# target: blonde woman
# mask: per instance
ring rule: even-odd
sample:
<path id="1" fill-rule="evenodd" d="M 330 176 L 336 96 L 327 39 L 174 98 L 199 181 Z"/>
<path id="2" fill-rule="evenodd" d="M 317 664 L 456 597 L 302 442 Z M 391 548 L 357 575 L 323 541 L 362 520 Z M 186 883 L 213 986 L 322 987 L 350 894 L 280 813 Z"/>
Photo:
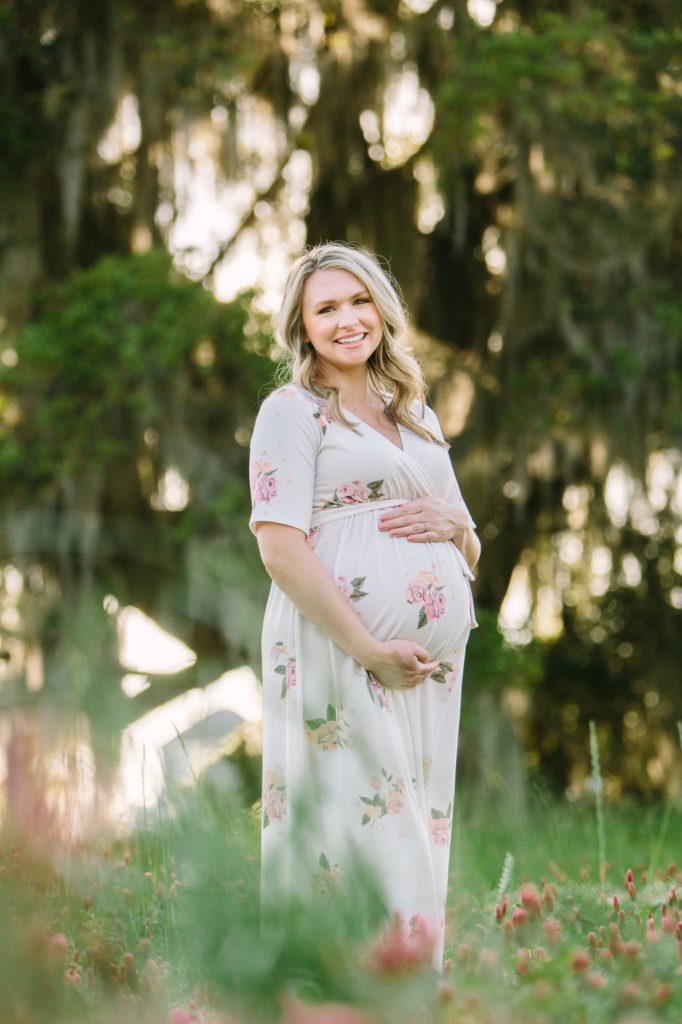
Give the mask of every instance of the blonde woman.
<path id="1" fill-rule="evenodd" d="M 481 548 L 460 492 L 436 416 L 424 401 L 425 387 L 419 363 L 401 346 L 407 318 L 396 287 L 374 256 L 358 246 L 327 242 L 302 253 L 288 274 L 277 337 L 288 354 L 288 383 L 271 393 L 261 405 L 252 436 L 250 473 L 253 507 L 250 523 L 272 585 L 263 623 L 264 746 L 262 855 L 264 896 L 279 884 L 326 894 L 343 885 L 356 856 L 376 870 L 387 909 L 408 922 L 428 920 L 436 937 L 434 959 L 441 964 L 463 663 L 469 631 L 475 624 L 470 582 Z M 296 848 L 297 799 L 307 792 L 316 794 L 307 815 L 304 849 Z"/>

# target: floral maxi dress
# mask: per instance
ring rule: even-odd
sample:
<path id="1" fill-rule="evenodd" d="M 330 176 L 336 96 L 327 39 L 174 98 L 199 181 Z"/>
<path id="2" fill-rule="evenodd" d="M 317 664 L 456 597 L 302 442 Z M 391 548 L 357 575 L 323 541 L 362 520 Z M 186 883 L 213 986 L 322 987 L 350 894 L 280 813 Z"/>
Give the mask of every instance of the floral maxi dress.
<path id="1" fill-rule="evenodd" d="M 263 898 L 281 886 L 324 894 L 343 884 L 345 872 L 356 856 L 375 870 L 388 911 L 399 912 L 407 923 L 417 913 L 429 919 L 437 936 L 436 960 L 442 955 L 463 664 L 469 630 L 476 625 L 470 586 L 472 575 L 463 556 L 452 542 L 416 543 L 378 530 L 381 511 L 431 493 L 459 505 L 470 520 L 446 449 L 401 426 L 402 449 L 344 409 L 358 433 L 333 420 L 326 404 L 298 385 L 289 384 L 272 393 L 261 406 L 252 435 L 250 477 L 253 506 L 250 525 L 272 521 L 304 531 L 308 543 L 371 634 L 382 640 L 399 637 L 419 642 L 439 664 L 427 681 L 410 690 L 389 690 L 305 618 L 273 582 L 264 617 L 262 640 L 264 704 L 262 858 Z M 315 792 L 302 848 L 296 847 L 294 820 L 299 796 Z M 427 428 L 442 437 L 434 411 L 417 403 Z"/>

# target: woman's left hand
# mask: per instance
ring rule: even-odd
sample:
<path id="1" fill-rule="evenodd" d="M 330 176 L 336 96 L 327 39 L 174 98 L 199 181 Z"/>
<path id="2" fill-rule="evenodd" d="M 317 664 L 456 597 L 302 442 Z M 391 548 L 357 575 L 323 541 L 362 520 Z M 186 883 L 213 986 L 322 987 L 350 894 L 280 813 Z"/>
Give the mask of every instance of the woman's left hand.
<path id="1" fill-rule="evenodd" d="M 469 525 L 469 518 L 461 509 L 436 496 L 428 495 L 405 503 L 396 508 L 385 511 L 380 517 L 379 528 L 382 532 L 389 532 L 391 536 L 404 537 L 413 542 L 430 542 L 453 541 L 460 548 Z"/>

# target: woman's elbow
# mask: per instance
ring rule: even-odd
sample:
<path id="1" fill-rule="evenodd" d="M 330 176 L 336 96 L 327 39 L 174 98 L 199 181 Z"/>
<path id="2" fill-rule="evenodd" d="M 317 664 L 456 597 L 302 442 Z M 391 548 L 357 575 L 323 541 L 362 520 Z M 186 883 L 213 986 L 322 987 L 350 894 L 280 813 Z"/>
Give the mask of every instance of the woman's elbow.
<path id="1" fill-rule="evenodd" d="M 274 582 L 281 580 L 289 568 L 299 555 L 299 550 L 304 544 L 305 537 L 299 530 L 274 524 L 260 524 L 256 535 L 261 559 L 266 571 Z"/>

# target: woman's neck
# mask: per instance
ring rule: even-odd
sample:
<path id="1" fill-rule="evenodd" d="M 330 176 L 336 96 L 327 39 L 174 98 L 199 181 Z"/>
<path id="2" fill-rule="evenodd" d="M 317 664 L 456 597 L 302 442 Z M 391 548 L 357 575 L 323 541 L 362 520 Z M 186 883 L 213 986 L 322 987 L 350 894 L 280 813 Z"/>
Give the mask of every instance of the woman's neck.
<path id="1" fill-rule="evenodd" d="M 338 375 L 329 375 L 319 382 L 325 386 L 335 387 L 338 391 L 340 403 L 353 411 L 365 410 L 372 408 L 377 408 L 379 404 L 384 405 L 372 384 L 369 374 L 365 371 L 362 376 Z"/>

